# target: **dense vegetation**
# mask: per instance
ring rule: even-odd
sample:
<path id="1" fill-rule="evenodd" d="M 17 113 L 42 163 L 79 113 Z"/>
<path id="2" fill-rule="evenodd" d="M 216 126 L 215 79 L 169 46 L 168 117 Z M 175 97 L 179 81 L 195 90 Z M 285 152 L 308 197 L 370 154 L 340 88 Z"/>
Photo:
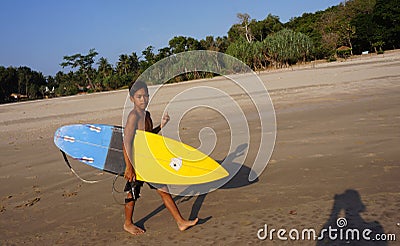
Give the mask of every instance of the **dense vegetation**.
<path id="1" fill-rule="evenodd" d="M 243 61 L 253 69 L 259 70 L 271 67 L 281 67 L 316 59 L 325 59 L 334 60 L 338 56 L 344 56 L 356 54 L 366 51 L 381 53 L 385 50 L 400 48 L 400 0 L 348 0 L 343 3 L 325 10 L 314 13 L 305 13 L 300 17 L 292 18 L 288 23 L 281 23 L 278 17 L 270 14 L 263 20 L 252 19 L 248 14 L 237 14 L 238 22 L 229 29 L 227 36 L 219 37 L 208 36 L 204 39 L 198 40 L 191 37 L 178 36 L 171 39 L 166 47 L 160 49 L 156 52 L 153 46 L 148 46 L 139 57 L 136 53 L 128 54 L 121 54 L 118 61 L 114 66 L 108 62 L 107 58 L 101 57 L 96 61 L 98 54 L 95 49 L 89 50 L 88 54 L 77 54 L 64 56 L 60 65 L 64 68 L 71 68 L 70 73 L 59 72 L 54 76 L 45 77 L 42 73 L 34 71 L 27 67 L 0 67 L 0 102 L 2 103 L 20 99 L 20 95 L 25 95 L 29 99 L 35 99 L 50 96 L 58 96 L 71 95 L 84 92 L 111 90 L 124 87 L 136 78 L 145 70 L 158 61 L 173 54 L 193 50 L 208 50 L 217 51 L 229 54 Z M 197 72 L 184 74 L 176 78 L 172 82 L 212 76 L 212 74 Z M 9 97 L 13 92 L 15 97 Z"/>

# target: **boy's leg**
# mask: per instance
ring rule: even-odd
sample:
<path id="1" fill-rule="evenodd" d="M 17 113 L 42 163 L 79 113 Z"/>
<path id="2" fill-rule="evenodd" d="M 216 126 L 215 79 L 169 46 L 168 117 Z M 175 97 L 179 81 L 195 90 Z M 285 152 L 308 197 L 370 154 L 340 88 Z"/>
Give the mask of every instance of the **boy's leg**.
<path id="1" fill-rule="evenodd" d="M 133 220 L 133 214 L 134 210 L 135 202 L 132 198 L 133 198 L 131 193 L 129 191 L 127 197 L 128 202 L 125 203 L 125 215 L 124 230 L 134 235 L 136 235 L 144 233 L 144 231 L 140 228 L 134 225 Z"/>
<path id="2" fill-rule="evenodd" d="M 173 217 L 176 221 L 178 225 L 179 230 L 183 231 L 194 225 L 198 223 L 198 217 L 194 220 L 185 220 L 181 215 L 172 197 L 168 192 L 166 187 L 162 187 L 162 188 L 157 189 L 157 192 L 161 197 L 167 209 L 169 210 Z"/>

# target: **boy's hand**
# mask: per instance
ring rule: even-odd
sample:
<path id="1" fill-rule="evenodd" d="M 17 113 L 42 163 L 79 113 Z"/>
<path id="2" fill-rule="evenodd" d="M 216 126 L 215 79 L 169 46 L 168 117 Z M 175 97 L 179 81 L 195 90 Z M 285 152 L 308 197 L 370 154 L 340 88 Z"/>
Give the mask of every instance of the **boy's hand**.
<path id="1" fill-rule="evenodd" d="M 136 179 L 136 174 L 132 166 L 128 165 L 130 166 L 127 166 L 125 170 L 124 177 L 126 179 L 130 182 L 135 181 Z"/>
<path id="2" fill-rule="evenodd" d="M 162 129 L 169 121 L 170 119 L 170 115 L 169 117 L 168 112 L 166 112 L 163 117 L 161 123 L 161 125 L 160 125 Z"/>

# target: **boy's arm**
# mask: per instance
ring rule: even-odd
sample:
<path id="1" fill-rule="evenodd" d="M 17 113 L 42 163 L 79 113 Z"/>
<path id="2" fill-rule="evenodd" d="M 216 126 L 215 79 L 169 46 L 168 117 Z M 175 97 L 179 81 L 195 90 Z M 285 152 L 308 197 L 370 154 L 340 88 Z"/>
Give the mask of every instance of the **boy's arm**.
<path id="1" fill-rule="evenodd" d="M 126 165 L 124 177 L 130 181 L 132 181 L 136 179 L 135 171 L 133 166 L 134 162 L 133 147 L 134 136 L 136 131 L 137 121 L 136 114 L 133 113 L 129 114 L 128 119 L 126 125 L 124 129 L 123 146 L 123 150 L 125 163 Z"/>
<path id="2" fill-rule="evenodd" d="M 161 129 L 161 125 L 158 126 L 154 128 L 153 127 L 152 133 L 158 134 L 159 133 Z"/>
<path id="3" fill-rule="evenodd" d="M 155 134 L 159 133 L 160 130 L 167 124 L 170 119 L 169 115 L 168 114 L 167 112 L 166 114 L 163 115 L 165 116 L 163 116 L 161 124 L 152 130 L 152 133 L 157 133 Z"/>

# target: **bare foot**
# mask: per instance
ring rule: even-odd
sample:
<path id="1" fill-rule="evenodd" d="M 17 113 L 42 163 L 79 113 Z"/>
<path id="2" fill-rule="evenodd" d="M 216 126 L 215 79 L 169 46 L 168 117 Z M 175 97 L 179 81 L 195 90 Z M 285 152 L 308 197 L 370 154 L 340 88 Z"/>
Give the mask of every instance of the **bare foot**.
<path id="1" fill-rule="evenodd" d="M 194 219 L 196 220 L 192 220 L 188 221 L 186 220 L 180 223 L 178 223 L 178 227 L 180 231 L 183 231 L 197 224 L 198 222 L 198 218 Z"/>
<path id="2" fill-rule="evenodd" d="M 145 233 L 143 232 L 145 231 L 140 228 L 132 224 L 124 224 L 124 230 L 132 234 L 133 235 L 139 235 Z"/>

